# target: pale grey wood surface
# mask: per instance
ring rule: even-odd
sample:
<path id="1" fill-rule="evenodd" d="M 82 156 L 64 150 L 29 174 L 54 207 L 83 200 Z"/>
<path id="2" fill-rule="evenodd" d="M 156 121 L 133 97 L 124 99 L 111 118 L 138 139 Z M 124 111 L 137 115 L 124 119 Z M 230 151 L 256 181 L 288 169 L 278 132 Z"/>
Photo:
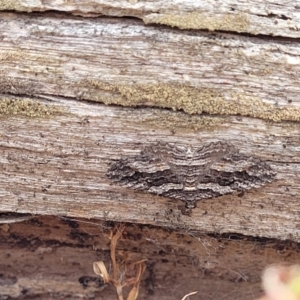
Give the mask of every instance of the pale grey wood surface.
<path id="1" fill-rule="evenodd" d="M 299 203 L 300 119 L 299 96 L 300 46 L 299 41 L 300 1 L 157 1 L 102 1 L 76 1 L 0 0 L 0 122 L 0 211 L 47 215 L 21 223 L 8 224 L 7 219 L 0 219 L 3 256 L 1 290 L 11 297 L 18 297 L 26 291 L 28 296 L 47 294 L 50 290 L 58 295 L 94 296 L 95 289 L 83 289 L 78 282 L 79 276 L 93 273 L 89 267 L 96 256 L 107 251 L 106 240 L 99 238 L 99 220 L 155 225 L 154 229 L 141 228 L 142 234 L 132 225 L 138 244 L 131 243 L 133 235 L 119 248 L 129 253 L 147 254 L 147 258 L 156 262 L 156 295 L 162 299 L 178 299 L 183 285 L 189 292 L 201 284 L 200 295 L 225 299 L 252 299 L 259 295 L 259 277 L 263 268 L 268 264 L 281 261 L 295 263 L 299 261 L 296 243 L 269 239 L 300 241 Z M 227 140 L 243 153 L 257 156 L 269 163 L 277 174 L 274 182 L 258 189 L 199 202 L 189 216 L 181 213 L 182 202 L 119 186 L 107 179 L 106 172 L 111 162 L 124 156 L 138 153 L 146 146 L 159 141 L 198 146 L 205 142 Z M 94 217 L 92 226 L 79 227 L 63 226 L 51 216 L 84 217 L 84 221 Z M 172 232 L 172 238 L 159 227 L 181 229 Z M 104 291 L 103 300 L 115 296 L 109 291 Z M 148 300 L 145 288 L 140 295 Z M 160 263 L 161 250 L 165 260 Z M 181 280 L 182 274 L 186 275 L 186 282 Z M 15 250 L 8 250 L 8 242 Z M 142 242 L 147 252 L 142 252 Z"/>
<path id="2" fill-rule="evenodd" d="M 0 26 L 1 43 L 0 48 L 0 92 L 5 93 L 37 95 L 54 95 L 126 106 L 156 106 L 170 108 L 177 110 L 181 109 L 189 113 L 203 113 L 229 115 L 236 114 L 277 121 L 285 120 L 300 121 L 299 97 L 300 89 L 298 78 L 300 70 L 300 44 L 296 41 L 284 41 L 232 35 L 197 32 L 190 32 L 158 27 L 145 27 L 140 21 L 112 19 L 90 19 L 40 15 L 33 18 L 29 15 L 2 14 Z"/>
<path id="3" fill-rule="evenodd" d="M 36 12 L 52 10 L 70 13 L 77 15 L 95 17 L 104 15 L 108 16 L 127 17 L 133 17 L 141 19 L 146 23 L 161 24 L 178 27 L 184 29 L 197 29 L 220 30 L 244 33 L 291 37 L 296 38 L 300 36 L 299 30 L 300 14 L 300 0 L 288 1 L 283 1 L 279 0 L 273 1 L 248 0 L 250 1 L 224 0 L 220 1 L 186 0 L 109 0 L 77 1 L 73 0 L 69 1 L 64 0 L 60 1 L 51 0 L 47 1 L 29 0 L 17 1 L 19 0 L 2 0 L 0 3 L 0 9 L 5 10 L 12 10 L 30 12 Z"/>
<path id="4" fill-rule="evenodd" d="M 298 121 L 300 116 L 298 95 L 300 90 L 297 78 L 299 73 L 299 42 L 192 31 L 183 31 L 161 27 L 145 27 L 142 22 L 134 20 L 101 18 L 93 19 L 56 15 L 30 15 L 2 13 L 0 27 L 0 91 L 5 94 L 13 94 L 39 96 L 59 104 L 67 110 L 63 115 L 46 117 L 42 108 L 28 108 L 25 104 L 7 107 L 7 103 L 1 107 L 1 154 L 2 169 L 1 210 L 95 218 L 189 228 L 206 232 L 232 232 L 299 241 L 298 179 L 299 145 L 299 123 L 273 123 L 269 121 Z M 256 155 L 269 162 L 277 173 L 276 181 L 256 191 L 247 192 L 242 198 L 236 195 L 200 202 L 190 217 L 182 215 L 176 201 L 131 190 L 111 183 L 105 175 L 109 163 L 123 155 L 137 153 L 145 146 L 158 140 L 195 145 L 206 141 L 228 140 L 244 153 Z M 150 108 L 156 106 L 195 114 L 208 113 L 205 117 L 198 115 L 190 116 L 181 112 Z M 118 106 L 106 106 L 102 103 L 122 105 Z M 12 116 L 15 112 L 24 116 Z M 141 108 L 129 108 L 125 106 L 136 106 Z"/>
<path id="5" fill-rule="evenodd" d="M 202 116 L 190 118 L 182 113 L 164 111 L 157 109 L 141 109 L 107 106 L 99 104 L 52 98 L 52 101 L 63 108 L 67 112 L 62 115 L 37 118 L 30 118 L 23 116 L 1 116 L 0 160 L 1 164 L 1 193 L 0 210 L 38 214 L 61 215 L 168 226 L 217 233 L 232 232 L 272 238 L 299 240 L 299 154 L 299 125 L 291 123 L 273 124 L 261 120 L 242 117 L 227 117 L 225 122 L 210 127 L 201 125 Z M 276 181 L 261 188 L 247 192 L 241 197 L 236 194 L 199 202 L 197 208 L 193 209 L 191 216 L 182 215 L 177 206 L 183 203 L 170 199 L 132 190 L 112 183 L 105 175 L 110 162 L 125 155 L 136 154 L 145 146 L 158 140 L 182 144 L 199 145 L 205 142 L 223 140 L 229 141 L 244 154 L 257 156 L 269 163 L 277 174 Z M 197 120 L 200 127 L 195 130 L 189 129 Z M 179 118 L 182 124 L 176 125 L 173 118 Z"/>

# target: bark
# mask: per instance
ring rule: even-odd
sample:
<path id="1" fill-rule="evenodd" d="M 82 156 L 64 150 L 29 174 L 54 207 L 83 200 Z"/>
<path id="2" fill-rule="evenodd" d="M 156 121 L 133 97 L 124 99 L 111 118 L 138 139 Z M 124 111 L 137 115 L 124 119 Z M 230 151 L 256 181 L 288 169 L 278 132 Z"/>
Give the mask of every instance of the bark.
<path id="1" fill-rule="evenodd" d="M 39 96 L 43 95 L 60 96 L 123 106 L 155 106 L 177 110 L 182 110 L 190 114 L 237 115 L 247 116 L 275 121 L 299 121 L 300 113 L 298 96 L 300 89 L 297 79 L 299 71 L 299 42 L 286 41 L 247 37 L 238 37 L 223 33 L 208 33 L 196 31 L 183 31 L 159 27 L 145 27 L 141 22 L 128 19 L 123 20 L 106 18 L 96 19 L 88 19 L 69 17 L 61 18 L 61 15 L 24 15 L 2 14 L 3 21 L 0 25 L 1 42 L 0 49 L 1 92 L 8 93 Z"/>
<path id="2" fill-rule="evenodd" d="M 180 299 L 186 294 L 198 289 L 198 299 L 255 299 L 260 293 L 260 274 L 267 264 L 280 262 L 295 263 L 299 261 L 300 222 L 298 205 L 299 183 L 299 91 L 299 1 L 221 1 L 80 1 L 0 1 L 0 211 L 8 213 L 0 215 L 1 299 L 57 298 L 62 299 L 115 299 L 113 287 L 105 287 L 92 271 L 92 262 L 102 260 L 109 266 L 109 222 L 127 222 L 125 233 L 118 246 L 119 253 L 137 259 L 148 258 L 147 269 L 142 281 L 139 299 L 149 299 L 153 290 L 153 299 Z M 182 202 L 117 185 L 106 176 L 110 164 L 117 159 L 137 154 L 158 141 L 198 147 L 206 142 L 227 141 L 243 154 L 257 157 L 269 164 L 277 175 L 274 181 L 262 187 L 199 202 L 189 215 L 182 213 Z M 20 224 L 10 217 L 11 212 L 24 213 Z M 65 218 L 81 218 L 79 223 Z"/>
<path id="3" fill-rule="evenodd" d="M 115 0 L 73 1 L 58 1 L 51 0 L 47 1 L 17 0 L 2 0 L 0 3 L 0 9 L 5 10 L 12 10 L 29 12 L 52 11 L 60 11 L 83 16 L 95 17 L 99 16 L 130 17 L 138 18 L 144 21 L 145 24 L 159 24 L 186 29 L 207 29 L 211 31 L 216 31 L 221 30 L 242 33 L 249 33 L 255 35 L 261 34 L 275 36 L 283 36 L 295 38 L 299 37 L 300 4 L 299 0 L 283 2 L 279 0 L 275 1 L 261 1 L 257 0 L 243 1 L 230 0 L 218 1 L 202 1 L 198 0 L 194 1 L 172 0 Z"/>
<path id="4" fill-rule="evenodd" d="M 46 113 L 57 113 L 59 109 L 65 111 L 60 114 L 41 117 L 15 116 L 10 115 L 1 117 L 2 136 L 1 141 L 1 210 L 25 213 L 73 216 L 87 218 L 92 218 L 176 227 L 185 227 L 206 232 L 232 232 L 247 235 L 273 238 L 299 240 L 299 218 L 297 193 L 299 193 L 299 156 L 298 152 L 299 130 L 298 124 L 273 124 L 253 118 L 228 117 L 224 119 L 217 117 L 186 116 L 182 113 L 152 109 L 139 109 L 110 106 L 56 98 L 51 104 L 44 103 Z M 198 202 L 197 208 L 193 209 L 191 216 L 183 215 L 180 209 L 182 202 L 144 192 L 138 192 L 129 188 L 115 184 L 107 178 L 106 173 L 111 162 L 128 155 L 139 154 L 143 148 L 156 142 L 157 140 L 197 146 L 210 141 L 228 140 L 243 154 L 256 156 L 269 163 L 277 174 L 275 181 L 262 187 L 248 191 L 241 195 L 237 193 Z M 35 111 L 33 105 L 26 107 L 23 100 L 19 104 L 23 113 L 42 112 L 40 105 Z M 53 108 L 55 102 L 57 109 Z"/>

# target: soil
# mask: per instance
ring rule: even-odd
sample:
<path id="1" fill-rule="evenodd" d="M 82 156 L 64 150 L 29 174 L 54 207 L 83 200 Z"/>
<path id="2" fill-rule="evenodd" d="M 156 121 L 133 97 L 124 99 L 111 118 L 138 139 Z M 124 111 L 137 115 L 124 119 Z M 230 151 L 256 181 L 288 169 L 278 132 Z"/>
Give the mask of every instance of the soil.
<path id="1" fill-rule="evenodd" d="M 190 296 L 190 300 L 203 299 L 254 299 L 262 295 L 260 274 L 268 264 L 283 263 L 291 264 L 299 262 L 300 254 L 300 245 L 294 242 L 273 240 L 237 235 L 207 235 L 187 230 L 168 230 L 157 227 L 142 225 L 125 224 L 125 229 L 117 245 L 116 255 L 119 263 L 126 261 L 134 262 L 146 258 L 146 269 L 142 277 L 138 299 L 180 299 L 187 293 L 198 291 L 196 295 Z M 0 224 L 0 299 L 117 299 L 114 286 L 103 282 L 102 278 L 93 272 L 93 261 L 103 261 L 108 271 L 111 271 L 110 248 L 110 232 L 120 224 L 91 220 L 47 216 L 29 216 L 28 220 L 20 219 L 22 222 Z M 124 296 L 130 290 L 124 288 Z"/>

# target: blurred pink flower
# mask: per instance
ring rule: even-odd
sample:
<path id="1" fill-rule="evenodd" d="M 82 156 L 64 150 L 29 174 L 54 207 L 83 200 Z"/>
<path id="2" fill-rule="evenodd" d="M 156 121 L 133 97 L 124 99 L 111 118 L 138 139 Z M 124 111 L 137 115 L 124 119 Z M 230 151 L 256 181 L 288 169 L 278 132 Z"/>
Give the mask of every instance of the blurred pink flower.
<path id="1" fill-rule="evenodd" d="M 265 292 L 265 296 L 264 296 L 258 300 L 300 300 L 300 265 L 287 266 L 277 265 L 273 266 L 269 267 L 264 271 L 262 279 L 263 283 L 263 287 Z"/>

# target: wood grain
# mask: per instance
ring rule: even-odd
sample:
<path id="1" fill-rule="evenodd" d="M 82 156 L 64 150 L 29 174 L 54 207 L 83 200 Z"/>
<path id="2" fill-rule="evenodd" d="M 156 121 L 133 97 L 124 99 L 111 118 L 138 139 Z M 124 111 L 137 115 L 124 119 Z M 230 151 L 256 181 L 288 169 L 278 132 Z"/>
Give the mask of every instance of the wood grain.
<path id="1" fill-rule="evenodd" d="M 25 213 L 26 223 L 15 223 L 17 216 L 0 214 L 1 294 L 5 296 L 49 299 L 71 297 L 110 299 L 115 298 L 114 291 L 82 286 L 81 276 L 92 276 L 92 262 L 100 258 L 109 264 L 108 244 L 103 230 L 110 222 L 97 224 L 101 221 L 127 222 L 127 233 L 118 250 L 148 258 L 153 265 L 142 283 L 141 299 L 149 299 L 147 279 L 154 275 L 155 297 L 162 299 L 178 299 L 198 287 L 202 297 L 221 299 L 253 299 L 259 296 L 261 270 L 268 264 L 282 262 L 299 263 L 300 221 L 299 217 L 300 107 L 299 96 L 300 46 L 299 41 L 300 1 L 200 1 L 122 0 L 64 1 L 0 0 L 0 212 Z M 275 180 L 258 189 L 201 201 L 189 216 L 181 214 L 181 201 L 132 190 L 113 183 L 106 176 L 110 163 L 122 157 L 139 154 L 144 147 L 152 145 L 158 141 L 192 146 L 219 141 L 229 142 L 243 154 L 257 157 L 271 166 L 276 174 Z M 53 216 L 81 217 L 82 226 Z"/>
<path id="2" fill-rule="evenodd" d="M 117 19 L 88 19 L 69 17 L 39 15 L 34 18 L 30 15 L 2 14 L 0 26 L 0 80 L 0 92 L 27 95 L 52 95 L 125 106 L 154 106 L 184 111 L 190 114 L 243 115 L 275 121 L 289 120 L 300 121 L 299 95 L 300 89 L 297 78 L 300 71 L 299 43 L 258 38 L 237 37 L 232 35 L 197 32 L 188 32 L 157 27 L 146 27 L 138 21 L 125 19 L 121 22 Z"/>
<path id="3" fill-rule="evenodd" d="M 65 115 L 36 118 L 21 116 L 1 116 L 0 167 L 1 194 L 0 210 L 26 213 L 71 216 L 158 225 L 169 227 L 188 228 L 205 232 L 234 232 L 248 235 L 299 241 L 299 213 L 298 209 L 299 179 L 299 125 L 291 123 L 281 124 L 273 124 L 257 119 L 234 117 L 227 117 L 226 122 L 210 128 L 205 127 L 192 131 L 184 113 L 173 112 L 156 109 L 143 109 L 125 108 L 61 99 L 51 100 L 66 111 Z M 110 163 L 124 155 L 138 154 L 143 147 L 159 140 L 193 145 L 220 140 L 230 141 L 242 153 L 256 156 L 267 162 L 277 174 L 274 182 L 259 189 L 247 192 L 241 197 L 237 195 L 229 195 L 215 199 L 202 201 L 194 210 L 191 217 L 182 215 L 178 207 L 181 202 L 137 191 L 113 184 L 106 175 Z M 180 127 L 173 122 L 174 115 L 180 118 Z M 167 125 L 166 121 L 170 117 L 172 121 Z M 202 117 L 198 116 L 199 123 Z"/>
<path id="4" fill-rule="evenodd" d="M 73 0 L 69 1 L 59 1 L 51 0 L 42 2 L 29 0 L 20 1 L 14 0 L 0 0 L 0 9 L 5 10 L 12 10 L 29 12 L 52 11 L 57 11 L 89 17 L 107 16 L 120 17 L 132 17 L 141 19 L 147 24 L 162 24 L 177 27 L 184 29 L 204 29 L 212 31 L 216 31 L 220 30 L 225 31 L 247 33 L 258 35 L 282 36 L 286 37 L 299 38 L 300 4 L 300 0 L 288 1 L 266 1 L 254 0 L 246 1 L 226 0 L 220 1 L 196 0 L 192 1 L 178 0 L 109 0 L 77 1 Z"/>

